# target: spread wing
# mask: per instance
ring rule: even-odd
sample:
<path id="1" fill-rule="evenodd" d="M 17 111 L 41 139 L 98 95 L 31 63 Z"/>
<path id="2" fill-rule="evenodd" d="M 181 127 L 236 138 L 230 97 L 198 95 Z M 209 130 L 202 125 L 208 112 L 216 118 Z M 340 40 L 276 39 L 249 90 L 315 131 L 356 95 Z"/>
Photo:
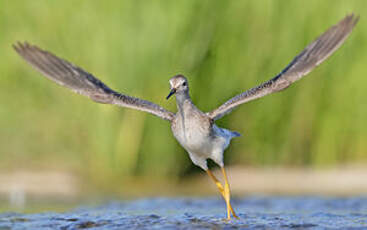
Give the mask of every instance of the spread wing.
<path id="1" fill-rule="evenodd" d="M 216 120 L 227 114 L 239 105 L 275 92 L 285 89 L 296 81 L 300 79 L 311 71 L 325 60 L 342 45 L 351 32 L 358 21 L 359 17 L 353 14 L 348 15 L 336 25 L 335 25 L 330 28 L 310 44 L 285 67 L 278 75 L 258 86 L 250 89 L 232 98 L 216 109 L 206 114 L 214 120 Z"/>
<path id="2" fill-rule="evenodd" d="M 85 71 L 79 67 L 74 65 L 73 64 L 35 46 L 27 43 L 18 43 L 19 44 L 13 45 L 13 47 L 19 55 L 33 67 L 45 75 L 45 76 L 58 84 L 66 87 L 77 93 L 84 95 L 99 103 L 113 104 L 143 111 L 153 114 L 166 120 L 172 120 L 174 113 L 166 110 L 160 106 L 151 102 L 116 92 L 111 89 L 98 79 L 91 74 Z"/>

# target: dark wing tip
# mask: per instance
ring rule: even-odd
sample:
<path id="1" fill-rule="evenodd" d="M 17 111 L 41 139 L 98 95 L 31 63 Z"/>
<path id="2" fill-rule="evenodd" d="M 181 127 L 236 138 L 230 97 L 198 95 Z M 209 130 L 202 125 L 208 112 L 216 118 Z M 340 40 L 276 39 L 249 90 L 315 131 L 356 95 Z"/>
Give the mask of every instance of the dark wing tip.
<path id="1" fill-rule="evenodd" d="M 354 18 L 353 23 L 353 27 L 357 24 L 360 18 L 360 15 L 356 15 Z M 354 14 L 351 15 L 354 16 Z"/>
<path id="2" fill-rule="evenodd" d="M 13 49 L 19 54 L 23 53 L 25 45 L 22 44 L 24 43 L 17 41 L 16 43 L 12 44 Z M 26 42 L 25 44 L 27 44 Z"/>
<path id="3" fill-rule="evenodd" d="M 21 51 L 25 49 L 25 48 L 30 46 L 28 42 L 24 41 L 24 42 L 17 41 L 16 43 L 12 45 L 15 50 L 17 51 Z"/>
<path id="4" fill-rule="evenodd" d="M 25 54 L 29 52 L 32 52 L 37 51 L 37 52 L 45 54 L 48 53 L 47 51 L 43 50 L 35 45 L 32 45 L 26 41 L 22 42 L 18 41 L 14 44 L 12 44 L 13 49 L 19 54 L 23 56 Z"/>
<path id="5" fill-rule="evenodd" d="M 32 49 L 36 49 L 37 47 L 31 45 L 27 42 L 26 41 L 24 42 L 17 41 L 16 43 L 12 45 L 13 49 L 21 56 L 26 59 L 27 53 L 28 55 L 31 50 L 32 52 Z"/>
<path id="6" fill-rule="evenodd" d="M 346 14 L 345 18 L 344 18 L 337 24 L 345 26 L 346 27 L 353 28 L 358 22 L 360 18 L 360 16 L 353 13 L 351 13 L 347 15 Z"/>

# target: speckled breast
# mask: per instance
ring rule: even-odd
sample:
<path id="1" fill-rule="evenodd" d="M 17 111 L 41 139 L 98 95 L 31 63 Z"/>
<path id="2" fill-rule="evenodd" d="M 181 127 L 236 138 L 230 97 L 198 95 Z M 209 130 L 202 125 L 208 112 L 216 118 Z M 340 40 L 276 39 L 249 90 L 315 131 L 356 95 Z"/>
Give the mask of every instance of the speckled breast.
<path id="1" fill-rule="evenodd" d="M 210 134 L 211 130 L 211 125 L 209 120 L 199 114 L 194 114 L 192 113 L 190 117 L 184 116 L 177 116 L 173 122 L 171 128 L 175 137 L 182 146 L 189 152 L 205 155 L 210 155 L 212 146 L 211 143 L 213 141 Z"/>

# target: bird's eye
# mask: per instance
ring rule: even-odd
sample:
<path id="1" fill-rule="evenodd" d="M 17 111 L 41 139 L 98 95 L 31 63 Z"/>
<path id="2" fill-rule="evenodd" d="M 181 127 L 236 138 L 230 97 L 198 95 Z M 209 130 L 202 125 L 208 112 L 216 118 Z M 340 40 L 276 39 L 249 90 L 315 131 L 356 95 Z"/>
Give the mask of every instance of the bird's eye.
<path id="1" fill-rule="evenodd" d="M 184 81 L 183 86 L 186 86 L 188 84 L 185 82 Z"/>

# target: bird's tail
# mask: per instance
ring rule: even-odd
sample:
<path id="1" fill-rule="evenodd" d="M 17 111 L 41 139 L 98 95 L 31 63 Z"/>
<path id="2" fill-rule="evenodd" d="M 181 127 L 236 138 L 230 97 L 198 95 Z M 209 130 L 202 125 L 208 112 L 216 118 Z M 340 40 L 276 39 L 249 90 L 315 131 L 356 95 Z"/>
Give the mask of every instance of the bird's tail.
<path id="1" fill-rule="evenodd" d="M 241 135 L 241 134 L 235 131 L 231 131 L 231 132 L 234 138 L 235 137 L 240 137 Z"/>
<path id="2" fill-rule="evenodd" d="M 235 131 L 232 131 L 227 129 L 221 128 L 222 130 L 226 135 L 227 136 L 231 138 L 238 137 L 242 136 L 241 135 L 241 134 Z"/>

